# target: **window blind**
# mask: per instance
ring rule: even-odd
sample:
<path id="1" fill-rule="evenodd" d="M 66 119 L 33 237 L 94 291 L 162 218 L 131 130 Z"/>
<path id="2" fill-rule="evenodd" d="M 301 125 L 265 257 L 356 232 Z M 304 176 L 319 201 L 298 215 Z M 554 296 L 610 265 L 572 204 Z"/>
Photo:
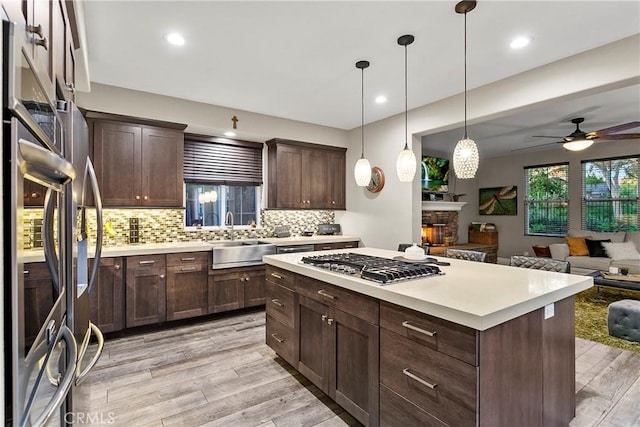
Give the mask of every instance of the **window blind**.
<path id="1" fill-rule="evenodd" d="M 261 185 L 263 181 L 262 158 L 262 144 L 253 142 L 237 141 L 211 137 L 193 137 L 185 136 L 184 149 L 184 182 L 204 182 L 212 184 L 229 185 Z"/>
<path id="2" fill-rule="evenodd" d="M 568 188 L 569 184 L 569 163 L 564 163 L 550 165 L 528 166 L 524 168 L 525 176 L 525 235 L 563 236 L 567 234 L 569 218 Z"/>

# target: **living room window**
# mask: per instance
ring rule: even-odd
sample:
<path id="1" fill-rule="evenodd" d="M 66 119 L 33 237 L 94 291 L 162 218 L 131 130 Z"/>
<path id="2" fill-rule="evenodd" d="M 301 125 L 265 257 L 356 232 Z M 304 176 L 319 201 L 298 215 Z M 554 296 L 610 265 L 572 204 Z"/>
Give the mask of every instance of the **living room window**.
<path id="1" fill-rule="evenodd" d="M 569 163 L 564 163 L 556 164 L 525 167 L 525 199 L 524 203 L 525 211 L 525 234 L 541 236 L 563 236 L 567 234 L 569 219 L 569 194 L 568 190 L 569 180 Z"/>
<path id="2" fill-rule="evenodd" d="M 625 231 L 637 231 L 640 223 L 640 205 L 639 192 L 640 157 L 636 156 L 582 161 L 582 229 L 602 232 Z"/>
<path id="3" fill-rule="evenodd" d="M 227 212 L 232 212 L 235 226 L 245 226 L 259 223 L 262 177 L 262 144 L 253 142 L 195 135 L 185 136 L 184 163 L 185 197 L 186 202 L 185 213 L 185 227 L 218 227 L 224 225 Z"/>

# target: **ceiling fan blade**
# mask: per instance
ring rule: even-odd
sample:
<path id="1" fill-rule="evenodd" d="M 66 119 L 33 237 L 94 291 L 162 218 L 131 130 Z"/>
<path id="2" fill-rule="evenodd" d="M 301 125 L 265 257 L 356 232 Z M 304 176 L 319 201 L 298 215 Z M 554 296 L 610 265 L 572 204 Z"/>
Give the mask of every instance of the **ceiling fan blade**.
<path id="1" fill-rule="evenodd" d="M 636 127 L 640 127 L 640 121 L 631 122 L 614 126 L 607 128 L 601 129 L 596 131 L 588 132 L 587 135 L 589 138 L 592 134 L 598 137 L 602 137 L 604 135 L 610 134 L 626 130 L 635 128 Z"/>
<path id="2" fill-rule="evenodd" d="M 565 141 L 555 141 L 557 142 L 543 144 L 525 147 L 514 149 L 511 150 L 511 152 L 524 151 L 528 150 L 532 150 L 537 149 L 542 147 L 554 145 L 558 143 L 562 143 Z"/>
<path id="3" fill-rule="evenodd" d="M 556 136 L 538 135 L 534 135 L 531 137 L 538 138 L 546 138 L 561 139 L 564 137 L 560 136 Z"/>
<path id="4" fill-rule="evenodd" d="M 603 141 L 611 140 L 615 140 L 636 139 L 640 139 L 640 133 L 631 133 L 627 134 L 623 134 L 603 135 L 597 139 L 601 140 L 605 140 Z"/>

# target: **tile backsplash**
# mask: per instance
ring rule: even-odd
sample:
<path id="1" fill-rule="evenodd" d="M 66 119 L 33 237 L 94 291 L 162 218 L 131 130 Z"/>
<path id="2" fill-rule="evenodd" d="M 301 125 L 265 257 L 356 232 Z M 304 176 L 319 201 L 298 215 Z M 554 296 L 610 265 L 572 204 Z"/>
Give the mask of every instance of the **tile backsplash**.
<path id="1" fill-rule="evenodd" d="M 225 228 L 213 230 L 203 229 L 192 229 L 186 230 L 184 226 L 184 209 L 103 209 L 103 223 L 110 221 L 115 234 L 112 238 L 105 234 L 103 244 L 108 245 L 121 245 L 128 244 L 131 236 L 130 225 L 132 217 L 138 219 L 137 239 L 139 243 L 159 243 L 230 239 L 230 230 Z M 236 237 L 245 238 L 258 238 L 273 237 L 275 226 L 288 225 L 292 236 L 299 235 L 303 231 L 317 231 L 318 224 L 335 222 L 334 211 L 274 210 L 261 210 L 261 226 L 253 229 L 249 228 L 235 229 Z M 25 248 L 34 248 L 33 241 L 28 235 L 33 220 L 42 218 L 42 209 L 27 209 L 25 213 L 24 223 L 25 241 Z M 92 231 L 96 226 L 95 210 L 89 210 L 87 217 L 90 237 L 96 235 Z"/>

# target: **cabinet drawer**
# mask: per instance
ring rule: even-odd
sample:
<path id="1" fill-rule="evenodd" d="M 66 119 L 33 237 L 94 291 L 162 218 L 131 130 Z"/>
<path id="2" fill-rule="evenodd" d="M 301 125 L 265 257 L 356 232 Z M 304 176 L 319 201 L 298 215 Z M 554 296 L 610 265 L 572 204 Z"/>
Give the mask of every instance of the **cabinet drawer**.
<path id="1" fill-rule="evenodd" d="M 186 252 L 184 253 L 179 253 L 167 254 L 166 257 L 167 266 L 172 266 L 191 265 L 195 264 L 204 265 L 208 265 L 209 252 Z"/>
<path id="2" fill-rule="evenodd" d="M 156 267 L 165 267 L 166 263 L 164 254 L 160 255 L 153 255 L 131 256 L 127 257 L 127 269 L 134 269 Z"/>
<path id="3" fill-rule="evenodd" d="M 300 275 L 296 277 L 296 286 L 295 288 L 298 293 L 328 306 L 333 307 L 376 325 L 378 325 L 379 319 L 379 305 L 378 301 L 372 298 L 338 287 Z"/>
<path id="4" fill-rule="evenodd" d="M 314 247 L 315 251 L 342 249 L 357 248 L 359 243 L 358 241 L 354 241 L 350 242 L 337 242 L 329 243 L 315 244 Z"/>
<path id="5" fill-rule="evenodd" d="M 477 334 L 476 330 L 444 320 L 385 302 L 380 302 L 380 326 L 395 332 L 416 342 L 464 361 L 478 367 L 477 350 Z"/>
<path id="6" fill-rule="evenodd" d="M 294 297 L 295 293 L 291 289 L 266 281 L 266 313 L 275 319 L 283 323 L 292 327 L 294 326 Z"/>
<path id="7" fill-rule="evenodd" d="M 410 426 L 433 427 L 448 427 L 448 425 L 439 420 L 430 414 L 424 411 L 399 395 L 381 384 L 380 389 L 380 427 Z"/>
<path id="8" fill-rule="evenodd" d="M 204 272 L 206 273 L 208 270 L 208 265 L 188 264 L 184 265 L 176 266 L 171 266 L 167 267 L 167 273 L 170 274 L 176 274 L 176 275 L 189 273 Z M 204 273 L 205 281 L 207 275 Z"/>
<path id="9" fill-rule="evenodd" d="M 295 367 L 295 346 L 294 340 L 295 336 L 293 328 L 282 323 L 267 315 L 266 318 L 266 344 L 270 347 L 288 363 Z"/>
<path id="10" fill-rule="evenodd" d="M 266 279 L 276 284 L 284 286 L 289 288 L 293 288 L 294 284 L 294 273 L 269 265 L 267 265 L 266 270 Z"/>
<path id="11" fill-rule="evenodd" d="M 441 420 L 453 426 L 472 426 L 476 424 L 477 386 L 477 368 L 447 355 L 392 332 L 382 329 L 380 343 L 380 382 L 417 406 Z"/>

